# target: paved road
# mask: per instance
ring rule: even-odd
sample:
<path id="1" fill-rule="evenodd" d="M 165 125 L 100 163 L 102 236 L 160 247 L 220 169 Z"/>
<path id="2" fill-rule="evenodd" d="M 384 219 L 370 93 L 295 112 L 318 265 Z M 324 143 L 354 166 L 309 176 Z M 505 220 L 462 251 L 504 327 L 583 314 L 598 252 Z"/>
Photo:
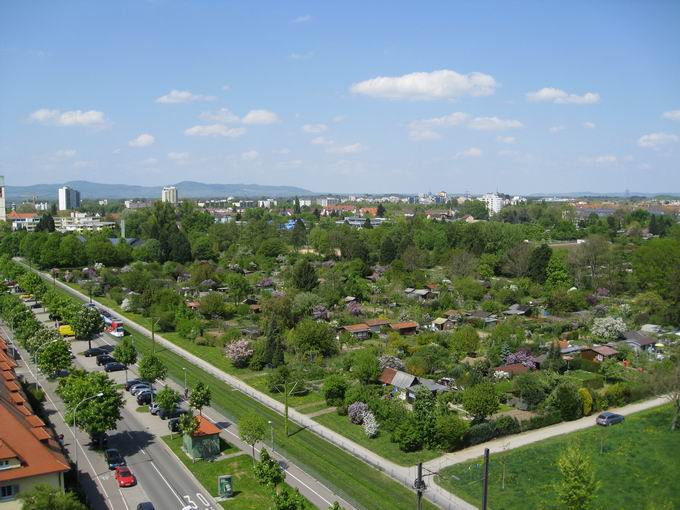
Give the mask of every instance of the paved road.
<path id="1" fill-rule="evenodd" d="M 413 488 L 413 483 L 416 477 L 416 466 L 404 467 L 387 460 L 364 447 L 350 440 L 295 410 L 290 408 L 289 413 L 290 419 L 308 430 L 313 432 L 365 462 L 379 469 L 392 478 L 409 488 Z M 179 355 L 189 362 L 279 413 L 284 415 L 284 404 L 274 399 L 268 395 L 253 388 L 234 376 L 223 372 L 213 365 L 178 346 L 156 332 L 155 337 L 157 343 Z M 432 484 L 429 490 L 425 492 L 425 497 L 438 506 L 447 510 L 468 510 L 476 508 L 464 500 Z M 125 316 L 126 326 L 150 338 L 151 333 L 148 329 Z M 83 301 L 89 300 L 88 296 L 70 287 L 62 282 L 56 281 L 56 284 L 73 296 Z M 14 259 L 27 269 L 31 269 L 49 282 L 54 282 L 48 274 L 32 269 L 19 258 Z M 120 315 L 120 313 L 92 299 L 97 306 L 108 311 L 114 315 Z M 320 490 L 329 490 L 321 485 Z"/>
<path id="2" fill-rule="evenodd" d="M 126 392 L 126 405 L 121 413 L 122 417 L 115 431 L 110 432 L 109 446 L 120 450 L 139 482 L 135 487 L 120 489 L 107 466 L 101 453 L 89 449 L 89 435 L 77 430 L 74 444 L 72 428 L 65 424 L 62 413 L 64 405 L 55 392 L 57 384 L 40 376 L 31 364 L 22 362 L 21 370 L 30 374 L 30 378 L 38 382 L 45 390 L 49 400 L 49 408 L 59 419 L 58 429 L 63 434 L 70 457 L 74 457 L 73 447 L 78 449 L 80 471 L 85 473 L 81 478 L 90 499 L 92 508 L 109 508 L 113 510 L 133 510 L 140 502 L 151 501 L 157 509 L 183 509 L 187 507 L 205 510 L 217 510 L 221 507 L 161 441 L 158 437 L 169 433 L 164 421 L 159 433 L 154 434 L 135 411 L 136 403 Z M 95 359 L 76 356 L 75 363 L 89 371 L 98 370 Z M 34 310 L 36 317 L 48 327 L 53 327 L 53 323 L 42 310 Z M 87 342 L 74 342 L 72 346 L 75 354 L 87 348 Z M 117 383 L 124 382 L 124 372 L 111 374 Z M 93 343 L 98 344 L 109 343 L 103 334 Z M 19 348 L 23 360 L 28 360 L 28 353 Z M 150 414 L 145 417 L 155 419 Z"/>

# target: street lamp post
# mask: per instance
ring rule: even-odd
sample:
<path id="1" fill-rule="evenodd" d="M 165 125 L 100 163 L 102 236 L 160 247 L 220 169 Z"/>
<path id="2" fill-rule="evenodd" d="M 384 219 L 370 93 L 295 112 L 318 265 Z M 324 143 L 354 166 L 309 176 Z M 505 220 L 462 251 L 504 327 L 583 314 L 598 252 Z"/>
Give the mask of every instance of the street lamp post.
<path id="1" fill-rule="evenodd" d="M 154 321 L 153 316 L 151 319 L 151 329 L 152 349 L 152 354 L 155 354 L 155 327 L 160 320 L 160 318 Z"/>
<path id="2" fill-rule="evenodd" d="M 268 420 L 268 424 L 270 425 L 271 436 L 272 452 L 274 452 L 274 439 L 273 422 L 270 420 Z"/>
<path id="3" fill-rule="evenodd" d="M 78 445 L 76 437 L 76 420 L 77 410 L 79 406 L 85 402 L 93 399 L 98 398 L 103 396 L 103 392 L 100 392 L 84 399 L 77 404 L 74 410 L 73 419 L 73 432 L 72 430 L 73 435 L 75 451 L 75 467 L 76 475 L 77 477 L 79 472 L 78 467 Z"/>
<path id="4" fill-rule="evenodd" d="M 186 400 L 188 394 L 187 377 L 187 372 L 185 367 L 182 367 L 182 369 L 184 373 L 184 396 Z"/>

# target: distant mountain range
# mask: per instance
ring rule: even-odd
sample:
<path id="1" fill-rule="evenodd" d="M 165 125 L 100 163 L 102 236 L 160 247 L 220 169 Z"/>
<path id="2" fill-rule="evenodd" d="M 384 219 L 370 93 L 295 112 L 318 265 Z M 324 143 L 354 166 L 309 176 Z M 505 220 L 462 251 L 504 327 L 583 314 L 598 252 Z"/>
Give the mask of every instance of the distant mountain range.
<path id="1" fill-rule="evenodd" d="M 81 198 L 94 199 L 160 199 L 162 186 L 147 186 L 116 184 L 106 184 L 83 181 L 70 181 L 65 183 L 53 184 L 39 184 L 27 186 L 6 186 L 7 201 L 14 201 L 31 200 L 34 196 L 39 200 L 57 200 L 59 187 L 68 186 L 80 191 Z M 209 184 L 190 181 L 184 181 L 175 184 L 180 198 L 221 198 L 229 196 L 254 198 L 265 197 L 285 197 L 314 195 L 315 193 L 302 188 L 287 186 L 275 186 L 251 184 Z"/>
<path id="2" fill-rule="evenodd" d="M 534 193 L 525 195 L 529 197 L 558 197 L 563 198 L 576 197 L 599 198 L 599 197 L 606 198 L 646 197 L 644 198 L 661 197 L 680 197 L 680 193 L 676 192 L 657 192 L 659 193 L 647 192 L 625 191 L 623 192 L 582 192 L 560 193 Z"/>

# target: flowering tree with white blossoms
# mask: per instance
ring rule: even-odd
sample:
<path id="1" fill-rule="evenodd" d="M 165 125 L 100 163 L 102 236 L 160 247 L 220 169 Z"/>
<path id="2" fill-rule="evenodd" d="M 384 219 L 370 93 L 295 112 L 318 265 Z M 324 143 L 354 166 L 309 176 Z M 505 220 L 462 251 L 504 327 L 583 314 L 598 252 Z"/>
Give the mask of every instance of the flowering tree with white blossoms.
<path id="1" fill-rule="evenodd" d="M 379 428 L 379 424 L 376 419 L 372 412 L 369 411 L 364 414 L 363 419 L 363 428 L 365 433 L 367 437 L 371 438 L 375 437 L 378 433 Z"/>
<path id="2" fill-rule="evenodd" d="M 254 350 L 251 346 L 249 341 L 245 339 L 240 339 L 229 344 L 226 348 L 226 352 L 227 356 L 232 362 L 235 367 L 240 368 L 245 367 L 253 354 Z"/>
<path id="3" fill-rule="evenodd" d="M 594 335 L 605 340 L 614 340 L 622 336 L 627 330 L 625 322 L 621 318 L 607 317 L 599 318 L 594 319 L 591 331 Z"/>

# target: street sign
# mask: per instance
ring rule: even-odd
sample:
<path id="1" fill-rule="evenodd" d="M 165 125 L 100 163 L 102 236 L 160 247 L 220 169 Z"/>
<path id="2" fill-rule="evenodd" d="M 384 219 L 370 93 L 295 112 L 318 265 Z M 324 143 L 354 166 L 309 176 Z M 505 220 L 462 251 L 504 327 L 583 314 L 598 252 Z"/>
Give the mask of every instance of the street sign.
<path id="1" fill-rule="evenodd" d="M 218 477 L 218 496 L 221 498 L 231 498 L 233 494 L 232 479 L 232 475 L 222 475 Z"/>

